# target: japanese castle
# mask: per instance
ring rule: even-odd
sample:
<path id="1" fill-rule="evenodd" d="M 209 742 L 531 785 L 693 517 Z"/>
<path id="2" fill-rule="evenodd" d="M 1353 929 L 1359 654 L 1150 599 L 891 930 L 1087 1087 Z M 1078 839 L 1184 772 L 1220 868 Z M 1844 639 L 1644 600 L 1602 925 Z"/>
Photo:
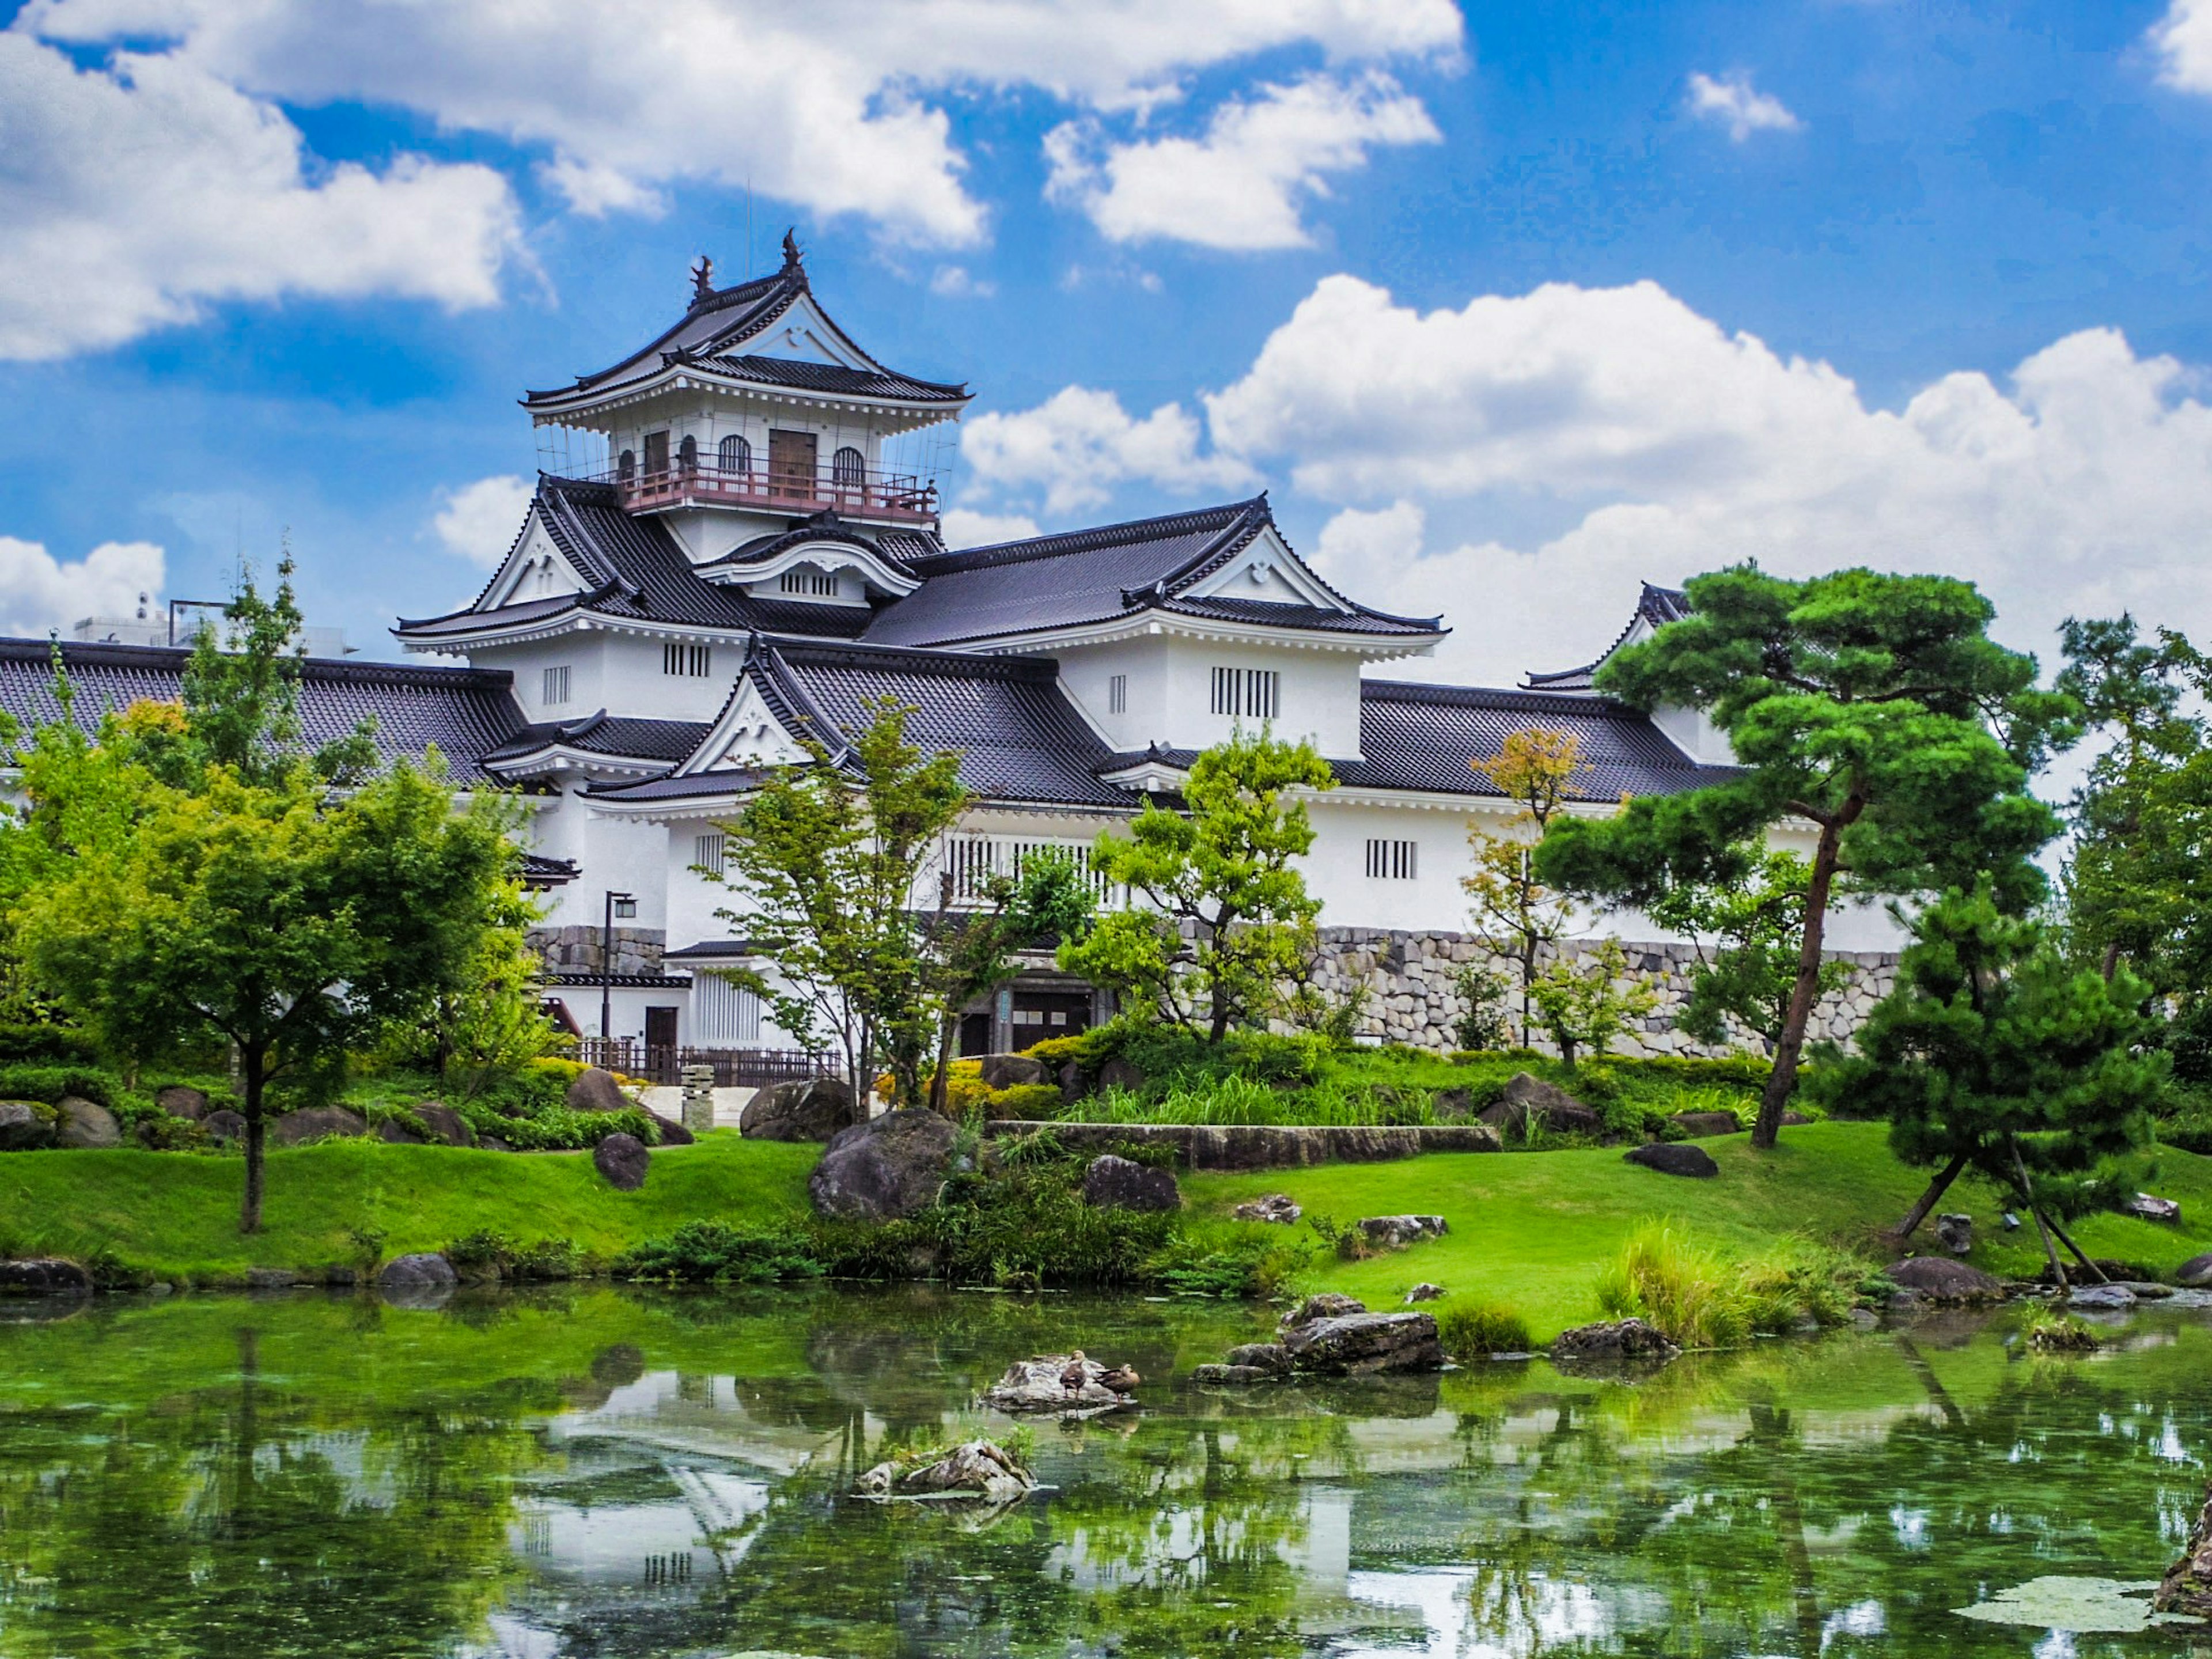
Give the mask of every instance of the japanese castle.
<path id="1" fill-rule="evenodd" d="M 720 289 L 702 261 L 689 307 L 665 332 L 613 367 L 524 398 L 534 425 L 562 428 L 608 458 L 596 477 L 543 475 L 508 555 L 471 605 L 398 623 L 392 634 L 421 665 L 310 658 L 301 692 L 310 739 L 342 735 L 368 713 L 387 755 L 439 748 L 457 779 L 525 791 L 550 981 L 581 1030 L 672 1048 L 787 1045 L 751 997 L 705 969 L 754 961 L 719 918 L 724 830 L 762 766 L 803 758 L 802 736 L 838 752 L 877 698 L 910 705 L 913 740 L 956 751 L 975 805 L 944 853 L 956 882 L 1014 867 L 1030 848 L 1084 848 L 1155 795 L 1172 795 L 1197 751 L 1256 724 L 1314 741 L 1338 781 L 1310 807 L 1318 837 L 1304 867 L 1329 939 L 1464 929 L 1468 819 L 1515 811 L 1470 764 L 1532 725 L 1573 733 L 1588 769 L 1577 787 L 1594 804 L 1694 787 L 1726 750 L 1692 714 L 1647 716 L 1595 696 L 1589 666 L 1497 690 L 1369 678 L 1370 666 L 1430 654 L 1447 631 L 1443 618 L 1377 612 L 1322 580 L 1277 528 L 1266 496 L 991 546 L 946 547 L 933 481 L 886 470 L 893 440 L 959 419 L 969 390 L 898 372 L 872 356 L 823 308 L 793 243 L 774 275 Z M 1000 1050 L 1090 1023 L 1100 1012 L 1091 991 L 1040 963 L 963 1027 L 964 1051 Z M 65 644 L 80 719 L 139 698 L 175 698 L 183 651 L 118 643 Z M 46 641 L 0 641 L 0 704 L 29 722 L 52 716 Z M 1646 587 L 1623 640 L 1679 616 L 1680 595 Z"/>

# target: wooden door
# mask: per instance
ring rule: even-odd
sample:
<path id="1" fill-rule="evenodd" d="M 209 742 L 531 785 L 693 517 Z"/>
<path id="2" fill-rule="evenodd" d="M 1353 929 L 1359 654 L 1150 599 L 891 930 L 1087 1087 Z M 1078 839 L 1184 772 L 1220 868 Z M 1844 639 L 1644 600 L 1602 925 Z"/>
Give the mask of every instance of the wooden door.
<path id="1" fill-rule="evenodd" d="M 665 477 L 669 469 L 669 435 L 666 430 L 647 433 L 644 438 L 644 471 L 648 478 Z"/>
<path id="2" fill-rule="evenodd" d="M 809 501 L 817 496 L 817 435 L 812 433 L 771 430 L 769 434 L 770 493 L 776 497 Z"/>
<path id="3" fill-rule="evenodd" d="M 647 1006 L 646 1010 L 645 1042 L 647 1050 L 676 1048 L 678 1042 L 678 1009 L 672 1006 Z"/>

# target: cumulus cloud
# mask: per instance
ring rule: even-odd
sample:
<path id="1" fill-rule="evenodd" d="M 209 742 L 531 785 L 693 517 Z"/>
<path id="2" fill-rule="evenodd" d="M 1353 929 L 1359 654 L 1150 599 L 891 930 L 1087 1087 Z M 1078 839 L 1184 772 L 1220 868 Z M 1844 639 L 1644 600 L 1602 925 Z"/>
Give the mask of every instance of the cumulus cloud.
<path id="1" fill-rule="evenodd" d="M 975 277 L 965 267 L 956 264 L 945 264 L 938 267 L 932 276 L 928 285 L 932 294 L 948 298 L 989 298 L 996 293 L 995 283 Z"/>
<path id="2" fill-rule="evenodd" d="M 987 413 L 969 422 L 963 456 L 988 489 L 1040 494 L 1046 511 L 1057 514 L 1098 504 L 1124 483 L 1139 480 L 1176 493 L 1243 488 L 1252 482 L 1251 470 L 1231 456 L 1200 454 L 1200 427 L 1196 416 L 1176 403 L 1164 404 L 1140 421 L 1131 416 L 1112 392 L 1070 386 L 1036 408 L 1017 413 Z"/>
<path id="3" fill-rule="evenodd" d="M 1441 136 L 1422 104 L 1386 74 L 1372 71 L 1352 78 L 1317 73 L 1289 84 L 1263 86 L 1250 98 L 1233 99 L 1215 110 L 1199 138 L 1168 137 L 1119 143 L 1107 143 L 1097 120 L 1064 125 L 1048 135 L 1048 198 L 1079 205 L 1107 238 L 1118 243 L 1167 238 L 1221 249 L 1254 251 L 1304 246 L 1311 240 L 1300 216 L 1305 200 L 1328 195 L 1326 175 L 1363 167 L 1376 147 L 1440 142 Z"/>
<path id="4" fill-rule="evenodd" d="M 161 39 L 204 71 L 262 95 L 309 104 L 360 101 L 416 111 L 450 130 L 489 133 L 550 152 L 548 178 L 582 212 L 657 207 L 663 187 L 686 179 L 745 185 L 825 216 L 854 214 L 896 240 L 958 246 L 982 238 L 987 215 L 968 190 L 946 113 L 930 96 L 1030 86 L 1091 109 L 1143 111 L 1175 100 L 1188 74 L 1256 52 L 1302 46 L 1341 63 L 1451 55 L 1462 27 L 1452 0 L 660 0 L 647 11 L 589 0 L 477 0 L 467 5 L 425 5 L 416 0 L 33 0 L 20 25 L 54 40 L 99 44 Z"/>
<path id="5" fill-rule="evenodd" d="M 1689 78 L 1686 106 L 1692 116 L 1727 127 L 1733 143 L 1744 143 L 1754 132 L 1765 131 L 1799 131 L 1803 123 L 1778 99 L 1753 88 L 1747 76 L 1739 74 L 1717 78 L 1694 72 Z"/>
<path id="6" fill-rule="evenodd" d="M 353 165 L 310 170 L 298 131 L 274 106 L 248 96 L 188 60 L 164 53 L 117 52 L 104 68 L 80 68 L 56 48 L 14 30 L 0 33 L 0 357 L 42 358 L 116 344 L 157 326 L 193 319 L 210 301 L 394 295 L 464 307 L 495 301 L 500 269 L 516 245 L 515 205 L 503 178 L 489 167 L 401 156 L 380 173 Z"/>
<path id="7" fill-rule="evenodd" d="M 939 536 L 948 548 L 961 550 L 1035 538 L 1042 532 L 1035 520 L 1019 514 L 998 514 L 955 507 L 943 513 Z"/>
<path id="8" fill-rule="evenodd" d="M 517 475 L 495 475 L 446 493 L 432 526 L 447 550 L 488 570 L 499 565 L 511 549 L 535 493 L 533 483 Z"/>
<path id="9" fill-rule="evenodd" d="M 0 635 L 38 636 L 57 629 L 67 634 L 78 621 L 89 617 L 129 617 L 135 615 L 140 593 L 159 595 L 164 580 L 165 551 L 160 545 L 142 542 L 102 544 L 75 564 L 59 562 L 40 544 L 0 535 Z"/>
<path id="10" fill-rule="evenodd" d="M 2166 15 L 2151 30 L 2149 39 L 2161 58 L 2160 79 L 2168 84 L 2190 92 L 2212 94 L 2212 0 L 2172 0 Z"/>
<path id="11" fill-rule="evenodd" d="M 1853 565 L 1954 574 L 1977 582 L 1998 606 L 2000 636 L 2048 657 L 2061 617 L 2135 611 L 2200 635 L 2212 633 L 2212 562 L 2203 556 L 2203 526 L 2212 520 L 2212 405 L 2202 375 L 2169 357 L 2138 356 L 2118 331 L 2092 328 L 2057 339 L 2001 377 L 1962 371 L 1936 378 L 1895 410 L 1875 407 L 1831 364 L 1778 355 L 1753 336 L 1725 330 L 1652 283 L 1602 290 L 1559 284 L 1424 313 L 1354 278 L 1325 278 L 1265 343 L 1247 374 L 1204 400 L 1205 433 L 1185 416 L 1162 457 L 1129 456 L 1128 478 L 1158 459 L 1161 483 L 1206 466 L 1290 477 L 1304 495 L 1336 510 L 1314 549 L 1327 574 L 1367 603 L 1404 614 L 1443 613 L 1458 631 L 1441 653 L 1443 672 L 1497 684 L 1590 659 L 1612 640 L 1645 579 L 1664 584 L 1746 558 L 1793 576 Z M 1044 407 L 1079 410 L 1103 395 L 1070 387 Z M 1019 431 L 1042 411 L 993 417 Z"/>

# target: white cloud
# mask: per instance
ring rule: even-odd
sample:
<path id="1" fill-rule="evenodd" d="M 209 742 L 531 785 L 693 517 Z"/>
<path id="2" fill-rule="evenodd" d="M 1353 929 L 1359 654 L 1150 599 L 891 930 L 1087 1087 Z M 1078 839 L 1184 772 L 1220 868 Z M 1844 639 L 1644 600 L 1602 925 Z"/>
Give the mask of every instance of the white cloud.
<path id="1" fill-rule="evenodd" d="M 1012 414 L 988 413 L 969 422 L 962 453 L 987 489 L 1013 493 L 1037 491 L 1048 513 L 1060 514 L 1100 503 L 1125 482 L 1142 481 L 1176 493 L 1244 488 L 1253 480 L 1250 470 L 1232 457 L 1200 455 L 1200 422 L 1179 404 L 1164 404 L 1140 422 L 1129 416 L 1114 393 L 1071 386 L 1034 409 Z"/>
<path id="2" fill-rule="evenodd" d="M 896 240 L 958 246 L 982 238 L 987 214 L 968 191 L 947 115 L 928 96 L 1029 87 L 1091 109 L 1145 110 L 1174 100 L 1186 75 L 1256 52 L 1304 46 L 1340 63 L 1447 58 L 1457 51 L 1462 25 L 1452 0 L 658 0 L 649 9 L 592 0 L 479 0 L 441 6 L 413 0 L 33 0 L 17 27 L 78 44 L 165 40 L 200 70 L 258 94 L 302 104 L 362 101 L 422 112 L 449 130 L 490 133 L 550 153 L 550 179 L 586 213 L 658 205 L 662 187 L 689 179 L 746 186 L 824 216 L 854 214 Z"/>
<path id="3" fill-rule="evenodd" d="M 432 526 L 448 550 L 487 570 L 499 565 L 511 550 L 535 492 L 532 481 L 513 475 L 493 475 L 446 493 Z"/>
<path id="4" fill-rule="evenodd" d="M 352 164 L 310 172 L 299 133 L 275 106 L 249 97 L 190 62 L 167 54 L 118 52 L 106 69 L 78 69 L 62 52 L 15 31 L 0 33 L 0 357 L 42 358 L 118 343 L 158 326 L 193 319 L 210 301 L 394 295 L 465 307 L 495 301 L 500 268 L 517 244 L 514 203 L 501 175 L 482 165 L 440 165 L 404 155 L 378 173 Z"/>
<path id="5" fill-rule="evenodd" d="M 988 280 L 977 279 L 964 267 L 955 264 L 939 265 L 933 274 L 928 285 L 931 292 L 941 297 L 956 298 L 989 298 L 996 293 L 996 284 Z"/>
<path id="6" fill-rule="evenodd" d="M 2168 84 L 2189 92 L 2212 94 L 2212 0 L 2172 0 L 2166 14 L 2150 31 L 2149 38 L 2162 59 L 2160 79 Z"/>
<path id="7" fill-rule="evenodd" d="M 92 550 L 82 561 L 72 564 L 58 562 L 40 544 L 0 535 L 0 635 L 39 636 L 58 629 L 66 635 L 77 622 L 88 617 L 127 618 L 135 615 L 140 593 L 159 596 L 165 577 L 164 549 L 145 542 L 106 543 Z"/>
<path id="8" fill-rule="evenodd" d="M 1726 126 L 1734 143 L 1743 143 L 1757 131 L 1793 131 L 1800 130 L 1803 123 L 1778 99 L 1753 88 L 1748 76 L 1739 74 L 1716 78 L 1695 72 L 1689 78 L 1686 107 L 1693 116 Z"/>
<path id="9" fill-rule="evenodd" d="M 1035 520 L 1019 514 L 998 514 L 955 507 L 943 513 L 939 534 L 947 547 L 957 550 L 984 546 L 1035 538 L 1042 532 Z"/>
<path id="10" fill-rule="evenodd" d="M 1363 167 L 1375 147 L 1440 142 L 1441 136 L 1421 103 L 1387 75 L 1372 71 L 1352 78 L 1317 73 L 1289 84 L 1261 86 L 1250 99 L 1233 99 L 1214 111 L 1202 136 L 1110 143 L 1096 119 L 1064 125 L 1048 134 L 1048 198 L 1079 205 L 1105 236 L 1116 243 L 1168 238 L 1225 250 L 1255 251 L 1307 245 L 1311 240 L 1300 216 L 1304 201 L 1328 193 L 1325 175 Z"/>

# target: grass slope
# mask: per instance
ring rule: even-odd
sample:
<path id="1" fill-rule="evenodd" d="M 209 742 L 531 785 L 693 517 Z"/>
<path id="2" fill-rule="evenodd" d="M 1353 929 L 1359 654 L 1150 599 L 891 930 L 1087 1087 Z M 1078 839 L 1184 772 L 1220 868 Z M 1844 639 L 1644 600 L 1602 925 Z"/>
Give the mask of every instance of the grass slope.
<path id="1" fill-rule="evenodd" d="M 1679 1217 L 1706 1241 L 1752 1255 L 1790 1232 L 1889 1256 L 1877 1234 L 1897 1221 L 1929 1178 L 1889 1155 L 1886 1125 L 1838 1122 L 1791 1127 L 1771 1153 L 1753 1152 L 1745 1134 L 1700 1141 L 1721 1166 L 1717 1179 L 1671 1178 L 1626 1163 L 1618 1150 L 1429 1156 L 1403 1162 L 1190 1176 L 1183 1182 L 1188 1202 L 1199 1215 L 1220 1215 L 1236 1203 L 1273 1191 L 1288 1192 L 1311 1214 L 1346 1224 L 1365 1216 L 1405 1212 L 1440 1213 L 1451 1224 L 1449 1237 L 1358 1262 L 1320 1261 L 1309 1276 L 1312 1288 L 1347 1291 L 1379 1308 L 1394 1304 L 1419 1280 L 1518 1310 L 1542 1342 L 1565 1328 L 1602 1316 L 1595 1292 L 1596 1274 L 1643 1218 Z M 2166 1271 L 2212 1246 L 2212 1159 L 2168 1151 L 2161 1153 L 2158 1190 L 2182 1201 L 2184 1224 L 2175 1229 L 2112 1215 L 2088 1218 L 2072 1231 L 2085 1249 Z M 1976 1265 L 2006 1275 L 2032 1276 L 2043 1264 L 2032 1230 L 2004 1235 L 1994 1194 L 1961 1182 L 1942 1207 L 1972 1212 L 1977 1222 Z M 1936 1249 L 1932 1223 L 1915 1243 L 1921 1250 Z"/>
<path id="2" fill-rule="evenodd" d="M 805 1206 L 805 1180 L 819 1150 L 808 1145 L 742 1140 L 731 1130 L 705 1136 L 696 1146 L 656 1150 L 645 1185 L 635 1194 L 617 1193 L 596 1173 L 588 1153 L 514 1154 L 361 1140 L 337 1141 L 270 1152 L 263 1232 L 244 1238 L 235 1227 L 243 1178 L 243 1159 L 118 1150 L 7 1153 L 0 1165 L 0 1255 L 53 1254 L 82 1257 L 106 1249 L 128 1266 L 196 1282 L 235 1276 L 256 1266 L 306 1268 L 358 1262 L 365 1252 L 357 1234 L 381 1234 L 383 1255 L 437 1249 L 481 1228 L 526 1243 L 562 1237 L 604 1259 L 695 1218 L 763 1225 Z"/>

